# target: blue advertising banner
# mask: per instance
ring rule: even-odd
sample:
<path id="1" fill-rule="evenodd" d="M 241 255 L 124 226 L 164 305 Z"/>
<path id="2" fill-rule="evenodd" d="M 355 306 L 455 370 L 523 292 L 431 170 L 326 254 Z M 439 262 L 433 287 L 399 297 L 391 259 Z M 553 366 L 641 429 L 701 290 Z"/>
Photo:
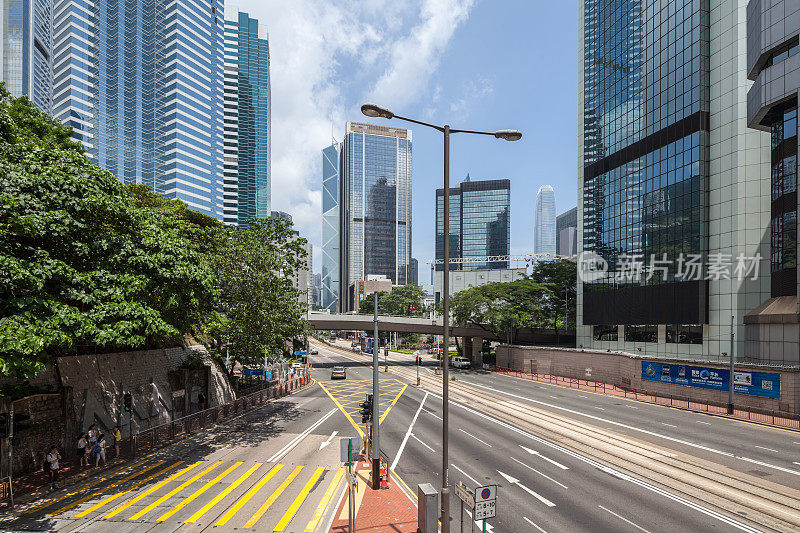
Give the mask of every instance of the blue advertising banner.
<path id="1" fill-rule="evenodd" d="M 663 363 L 642 361 L 642 380 L 653 381 L 724 391 L 728 391 L 728 386 L 730 374 L 728 369 L 720 369 L 670 363 Z M 735 371 L 734 376 L 734 392 L 751 395 L 773 398 L 780 398 L 780 375 L 775 373 Z"/>

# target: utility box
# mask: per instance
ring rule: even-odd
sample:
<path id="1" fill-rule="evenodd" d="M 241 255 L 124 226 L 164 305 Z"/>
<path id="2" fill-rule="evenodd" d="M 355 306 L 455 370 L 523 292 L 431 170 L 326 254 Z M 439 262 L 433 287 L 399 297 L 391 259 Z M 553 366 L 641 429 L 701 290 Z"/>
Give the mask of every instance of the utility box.
<path id="1" fill-rule="evenodd" d="M 431 483 L 418 484 L 418 526 L 417 533 L 438 533 L 438 520 L 439 514 L 438 509 L 438 492 Z"/>

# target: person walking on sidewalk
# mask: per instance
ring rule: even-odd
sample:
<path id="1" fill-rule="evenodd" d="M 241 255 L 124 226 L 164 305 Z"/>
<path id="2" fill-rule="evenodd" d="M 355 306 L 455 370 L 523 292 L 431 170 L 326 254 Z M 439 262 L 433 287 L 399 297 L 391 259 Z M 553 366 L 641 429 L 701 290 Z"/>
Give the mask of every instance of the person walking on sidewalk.
<path id="1" fill-rule="evenodd" d="M 105 436 L 102 434 L 100 434 L 96 443 L 95 443 L 93 451 L 95 456 L 95 467 L 99 466 L 100 460 L 102 459 L 104 466 L 106 463 L 106 445 Z"/>
<path id="2" fill-rule="evenodd" d="M 95 424 L 91 424 L 88 429 L 87 433 L 89 460 L 90 462 L 94 457 L 95 451 L 95 445 L 98 439 L 99 432 Z"/>
<path id="3" fill-rule="evenodd" d="M 120 427 L 118 424 L 114 429 L 113 435 L 115 451 L 115 457 L 119 457 L 120 453 L 120 446 L 122 437 Z"/>
<path id="4" fill-rule="evenodd" d="M 46 457 L 46 467 L 48 471 L 48 478 L 50 486 L 50 491 L 56 490 L 58 481 L 59 461 L 61 457 L 58 451 L 57 446 L 53 445 Z"/>
<path id="5" fill-rule="evenodd" d="M 79 466 L 88 466 L 88 455 L 87 457 L 88 449 L 87 451 L 88 444 L 87 435 L 84 433 L 79 436 L 77 447 L 77 456 L 79 460 Z"/>
<path id="6" fill-rule="evenodd" d="M 198 409 L 201 411 L 205 410 L 206 406 L 206 397 L 204 393 L 199 391 L 198 396 Z"/>

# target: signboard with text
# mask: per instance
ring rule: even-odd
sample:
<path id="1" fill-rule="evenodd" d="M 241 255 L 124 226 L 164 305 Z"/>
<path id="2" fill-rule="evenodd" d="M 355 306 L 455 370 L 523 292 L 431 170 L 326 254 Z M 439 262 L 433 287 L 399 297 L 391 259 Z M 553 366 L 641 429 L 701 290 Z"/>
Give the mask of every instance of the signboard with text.
<path id="1" fill-rule="evenodd" d="M 642 380 L 674 384 L 724 391 L 728 391 L 728 386 L 730 374 L 728 369 L 722 369 L 670 363 L 665 363 L 642 361 Z M 780 398 L 780 374 L 774 373 L 734 371 L 734 392 L 738 393 L 771 398 Z"/>

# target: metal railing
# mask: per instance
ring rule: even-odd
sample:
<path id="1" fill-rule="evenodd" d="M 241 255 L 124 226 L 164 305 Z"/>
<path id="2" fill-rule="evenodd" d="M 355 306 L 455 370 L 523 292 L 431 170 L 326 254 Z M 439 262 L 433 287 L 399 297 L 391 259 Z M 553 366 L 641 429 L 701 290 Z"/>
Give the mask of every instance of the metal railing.
<path id="1" fill-rule="evenodd" d="M 765 409 L 747 406 L 735 406 L 733 414 L 727 414 L 727 402 L 717 402 L 710 400 L 698 400 L 686 396 L 660 393 L 585 379 L 560 376 L 494 366 L 494 371 L 510 374 L 539 382 L 547 383 L 616 396 L 687 410 L 703 412 L 711 414 L 752 421 L 791 429 L 800 430 L 800 416 L 795 414 L 782 411 Z"/>

